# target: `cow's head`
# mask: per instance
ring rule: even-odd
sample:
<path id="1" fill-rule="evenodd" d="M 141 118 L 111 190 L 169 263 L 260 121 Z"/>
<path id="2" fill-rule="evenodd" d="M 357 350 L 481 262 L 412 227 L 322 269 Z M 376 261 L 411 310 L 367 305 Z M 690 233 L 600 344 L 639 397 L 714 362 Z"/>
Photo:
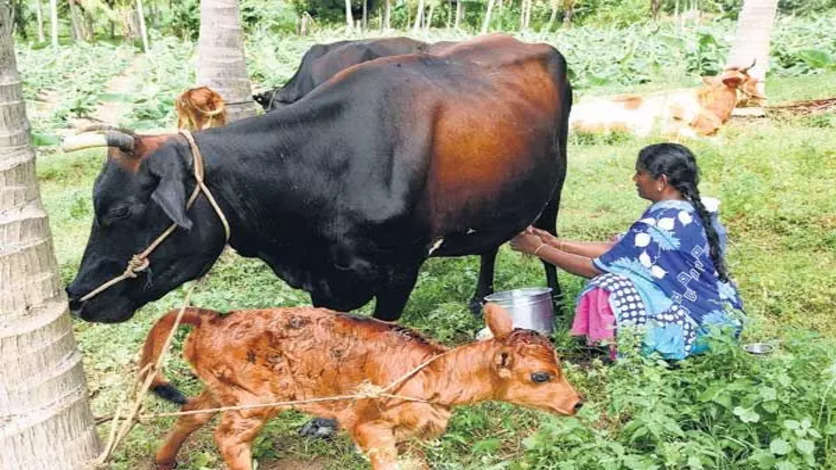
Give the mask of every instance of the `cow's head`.
<path id="1" fill-rule="evenodd" d="M 499 386 L 495 390 L 495 399 L 563 415 L 574 415 L 582 405 L 581 396 L 577 393 L 564 375 L 557 355 L 548 339 L 536 332 L 529 330 L 513 329 L 511 319 L 508 313 L 496 304 L 487 303 L 485 307 L 485 320 L 497 344 L 493 351 L 493 367 L 498 379 Z"/>
<path id="2" fill-rule="evenodd" d="M 759 91 L 760 81 L 748 74 L 749 70 L 755 65 L 754 61 L 749 67 L 730 67 L 725 69 L 720 75 L 712 77 L 703 77 L 704 84 L 711 88 L 724 88 L 740 92 L 741 96 L 741 100 L 762 100 L 767 98 Z"/>
<path id="3" fill-rule="evenodd" d="M 95 182 L 93 194 L 94 218 L 89 238 L 78 273 L 67 289 L 71 310 L 85 320 L 103 322 L 119 322 L 129 319 L 137 308 L 164 295 L 179 285 L 204 273 L 216 259 L 224 245 L 223 229 L 217 221 L 209 219 L 215 213 L 201 197 L 187 214 L 185 201 L 195 185 L 190 166 L 191 159 L 186 141 L 173 135 L 159 136 L 138 136 L 110 130 L 103 136 L 109 146 L 108 158 Z M 179 227 L 149 255 L 150 266 L 135 277 L 122 280 L 84 302 L 80 299 L 104 283 L 122 274 L 132 256 L 145 250 L 172 222 Z M 146 151 L 151 146 L 157 150 Z"/>

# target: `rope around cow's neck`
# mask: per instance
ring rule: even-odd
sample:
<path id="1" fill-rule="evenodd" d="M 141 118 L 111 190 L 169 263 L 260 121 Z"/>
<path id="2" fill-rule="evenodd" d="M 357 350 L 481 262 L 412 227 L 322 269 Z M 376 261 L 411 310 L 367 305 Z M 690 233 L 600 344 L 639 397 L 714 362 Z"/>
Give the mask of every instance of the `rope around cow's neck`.
<path id="1" fill-rule="evenodd" d="M 191 133 L 187 130 L 180 130 L 180 134 L 184 136 L 189 144 L 193 158 L 194 175 L 196 182 L 195 187 L 186 204 L 186 211 L 191 208 L 201 191 L 206 195 L 207 199 L 217 214 L 224 228 L 225 236 L 225 242 L 229 241 L 231 232 L 228 221 L 204 181 L 205 171 L 203 157 Z M 113 285 L 130 278 L 136 278 L 139 272 L 143 271 L 151 265 L 148 257 L 178 226 L 173 222 L 166 230 L 153 241 L 147 248 L 130 259 L 124 272 L 120 275 L 102 284 L 82 297 L 80 301 L 86 301 L 107 289 Z"/>

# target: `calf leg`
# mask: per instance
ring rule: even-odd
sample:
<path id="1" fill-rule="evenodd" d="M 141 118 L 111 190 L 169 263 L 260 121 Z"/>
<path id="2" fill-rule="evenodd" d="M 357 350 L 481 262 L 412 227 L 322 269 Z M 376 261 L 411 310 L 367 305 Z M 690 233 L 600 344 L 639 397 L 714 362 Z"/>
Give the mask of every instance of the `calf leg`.
<path id="1" fill-rule="evenodd" d="M 495 259 L 499 248 L 495 248 L 481 255 L 480 264 L 480 269 L 478 283 L 473 297 L 469 303 L 469 308 L 472 314 L 476 316 L 481 315 L 484 297 L 494 292 L 493 282 L 494 278 Z"/>
<path id="2" fill-rule="evenodd" d="M 229 470 L 252 470 L 251 442 L 257 436 L 263 426 L 270 417 L 270 413 L 262 411 L 256 414 L 245 416 L 236 411 L 226 411 L 222 416 L 221 421 L 215 432 L 215 440 Z"/>
<path id="3" fill-rule="evenodd" d="M 370 459 L 373 470 L 398 470 L 397 458 L 398 454 L 394 434 L 390 424 L 383 421 L 373 421 L 360 424 L 355 427 L 352 432 L 352 436 L 355 442 Z"/>
<path id="4" fill-rule="evenodd" d="M 167 467 L 171 468 L 175 465 L 176 455 L 183 443 L 189 436 L 193 432 L 201 427 L 211 419 L 216 413 L 212 412 L 202 414 L 197 414 L 180 416 L 176 422 L 174 429 L 168 435 L 164 444 L 160 447 L 155 456 L 155 461 L 158 466 L 163 468 Z M 181 411 L 190 411 L 217 407 L 217 403 L 212 399 L 208 392 L 204 390 L 198 397 L 189 400 L 189 402 L 181 408 Z"/>

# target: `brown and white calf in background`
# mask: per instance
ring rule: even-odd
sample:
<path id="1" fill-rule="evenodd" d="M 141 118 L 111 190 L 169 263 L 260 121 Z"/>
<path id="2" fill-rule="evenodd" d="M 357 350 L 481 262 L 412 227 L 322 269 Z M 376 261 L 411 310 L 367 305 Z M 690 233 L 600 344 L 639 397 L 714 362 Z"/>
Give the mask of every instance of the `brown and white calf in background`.
<path id="1" fill-rule="evenodd" d="M 353 394 L 365 382 L 385 388 L 434 356 L 440 356 L 388 392 L 424 402 L 390 398 L 345 400 L 299 405 L 293 408 L 319 416 L 334 418 L 368 456 L 374 469 L 394 469 L 398 465 L 396 444 L 412 437 L 431 437 L 441 434 L 446 428 L 453 406 L 498 400 L 564 415 L 573 415 L 582 405 L 581 398 L 564 376 L 558 358 L 549 340 L 534 331 L 513 329 L 509 314 L 494 304 L 485 305 L 485 320 L 495 338 L 449 349 L 425 339 L 413 330 L 373 319 L 308 307 L 239 311 L 223 316 L 214 311 L 189 308 L 181 321 L 194 327 L 184 347 L 184 355 L 206 387 L 198 397 L 186 399 L 159 374 L 151 386 L 159 396 L 184 404 L 183 411 L 226 406 L 251 405 Z M 288 406 L 224 411 L 214 435 L 227 466 L 232 470 L 251 469 L 251 443 L 266 422 Z M 178 450 L 189 435 L 210 420 L 215 412 L 181 416 L 154 459 L 159 467 L 173 467 Z M 148 334 L 140 367 L 156 362 L 177 314 L 176 310 L 161 318 Z"/>
<path id="2" fill-rule="evenodd" d="M 592 98 L 573 105 L 569 116 L 570 129 L 575 132 L 590 133 L 621 131 L 644 137 L 655 131 L 686 137 L 713 135 L 729 118 L 738 101 L 738 89 L 744 97 L 764 98 L 757 90 L 757 80 L 747 74 L 751 66 L 746 68 L 730 67 L 716 77 L 704 77 L 702 87 L 674 90 L 645 95 L 630 94 L 607 97 Z"/>

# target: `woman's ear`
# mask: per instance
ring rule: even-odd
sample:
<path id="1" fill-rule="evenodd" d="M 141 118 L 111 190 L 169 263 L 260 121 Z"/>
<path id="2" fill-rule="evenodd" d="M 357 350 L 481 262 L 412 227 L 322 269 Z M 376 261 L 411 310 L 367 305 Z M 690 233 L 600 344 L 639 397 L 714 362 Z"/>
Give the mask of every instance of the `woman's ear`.
<path id="1" fill-rule="evenodd" d="M 513 330 L 513 323 L 511 317 L 505 309 L 494 303 L 486 303 L 484 307 L 484 316 L 486 324 L 495 338 L 502 339 L 510 334 Z"/>

